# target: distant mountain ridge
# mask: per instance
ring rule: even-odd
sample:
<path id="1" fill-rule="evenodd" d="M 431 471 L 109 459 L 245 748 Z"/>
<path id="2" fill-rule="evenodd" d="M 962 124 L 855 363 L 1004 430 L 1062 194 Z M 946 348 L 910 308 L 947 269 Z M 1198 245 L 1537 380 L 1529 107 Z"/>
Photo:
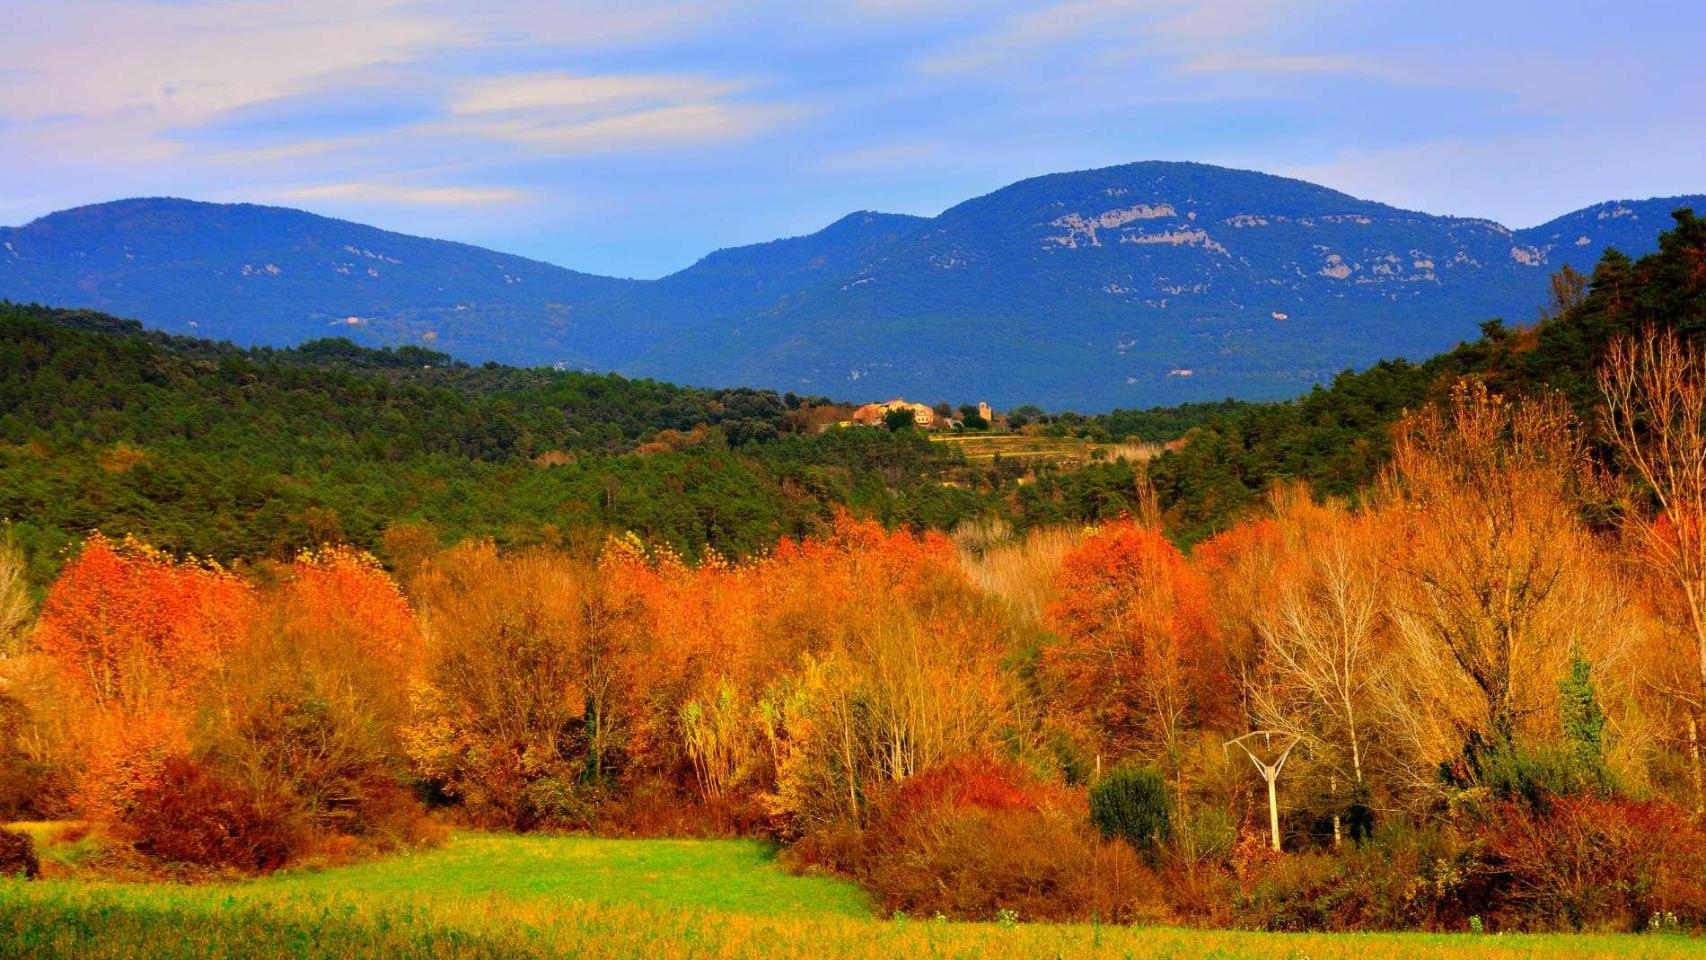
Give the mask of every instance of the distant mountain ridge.
<path id="1" fill-rule="evenodd" d="M 1586 273 L 1609 246 L 1634 256 L 1649 252 L 1679 206 L 1706 210 L 1706 196 L 1606 202 L 1521 231 L 1486 220 L 1405 211 L 1298 180 L 1191 163 L 1146 162 L 1026 179 L 928 218 L 859 211 L 811 235 L 716 251 L 684 270 L 650 282 L 602 277 L 463 244 L 418 238 L 289 209 L 162 199 L 123 200 L 64 211 L 0 232 L 0 298 L 99 308 L 165 329 L 249 343 L 287 344 L 337 333 L 368 344 L 421 343 L 475 361 L 564 365 L 708 385 L 746 385 L 849 398 L 983 399 L 1089 411 L 1226 397 L 1268 399 L 1294 395 L 1340 370 L 1390 356 L 1426 357 L 1472 335 L 1487 318 L 1530 321 L 1545 298 L 1548 275 L 1566 263 Z"/>

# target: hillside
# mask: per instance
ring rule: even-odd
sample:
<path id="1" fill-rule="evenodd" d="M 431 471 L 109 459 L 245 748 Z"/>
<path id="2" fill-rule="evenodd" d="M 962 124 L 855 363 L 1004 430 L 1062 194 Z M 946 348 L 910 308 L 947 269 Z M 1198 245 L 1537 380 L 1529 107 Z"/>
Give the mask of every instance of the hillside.
<path id="1" fill-rule="evenodd" d="M 1595 377 L 1609 342 L 1619 336 L 1637 336 L 1647 329 L 1671 329 L 1694 341 L 1706 334 L 1706 233 L 1706 219 L 1680 213 L 1659 240 L 1660 249 L 1634 261 L 1614 250 L 1604 256 L 1577 297 L 1545 321 L 1517 329 L 1488 323 L 1480 338 L 1420 363 L 1387 360 L 1361 371 L 1340 373 L 1331 383 L 1289 403 L 1238 405 L 1189 430 L 1184 444 L 1156 459 L 1152 473 L 1172 533 L 1190 541 L 1232 524 L 1276 483 L 1303 481 L 1319 494 L 1354 498 L 1373 481 L 1387 463 L 1394 426 L 1404 412 L 1444 397 L 1448 386 L 1463 375 L 1479 376 L 1506 396 L 1555 391 L 1571 402 L 1591 436 L 1596 428 L 1600 395 Z"/>
<path id="2" fill-rule="evenodd" d="M 750 389 L 704 390 L 611 375 L 463 364 L 419 347 L 375 351 L 343 340 L 319 340 L 289 349 L 253 348 L 145 331 L 136 323 L 90 312 L 0 305 L 0 520 L 30 553 L 38 581 L 52 573 L 66 544 L 95 530 L 137 536 L 171 550 L 232 559 L 282 558 L 325 540 L 345 540 L 394 558 L 398 530 L 441 540 L 487 535 L 507 544 L 591 540 L 629 530 L 695 557 L 708 547 L 730 557 L 767 551 L 777 539 L 823 529 L 843 507 L 893 523 L 947 529 L 964 519 L 997 516 L 1017 524 L 1092 520 L 1126 510 L 1135 487 L 1130 463 L 1105 463 L 1070 472 L 1013 464 L 978 464 L 913 430 L 813 430 L 822 401 Z M 1206 412 L 1183 411 L 1174 425 L 1206 419 Z"/>
<path id="3" fill-rule="evenodd" d="M 693 384 L 740 384 L 861 399 L 896 395 L 1094 410 L 1210 400 L 1283 398 L 1382 357 L 1431 355 L 1473 335 L 1485 319 L 1529 322 L 1544 299 L 1548 275 L 1565 264 L 1586 271 L 1608 247 L 1636 256 L 1651 250 L 1674 207 L 1706 205 L 1702 196 L 1605 203 L 1520 231 L 1488 221 L 1399 210 L 1296 180 L 1197 164 L 1141 163 L 1029 179 L 925 218 L 862 212 L 811 235 L 716 252 L 678 273 L 650 282 L 599 277 L 462 244 L 416 238 L 292 210 L 163 199 L 127 200 L 64 211 L 0 233 L 0 298 L 109 310 L 175 332 L 279 346 L 336 333 L 368 345 L 423 344 L 467 360 L 615 371 Z"/>

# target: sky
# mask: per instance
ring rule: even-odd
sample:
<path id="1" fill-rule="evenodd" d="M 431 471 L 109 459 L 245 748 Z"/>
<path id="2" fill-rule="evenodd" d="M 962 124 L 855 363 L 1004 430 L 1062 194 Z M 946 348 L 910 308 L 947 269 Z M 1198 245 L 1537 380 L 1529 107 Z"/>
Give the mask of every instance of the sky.
<path id="1" fill-rule="evenodd" d="M 702 3 L 655 0 L 0 0 L 8 50 L 0 62 L 0 224 L 20 224 L 56 209 L 137 195 L 285 205 L 401 231 L 479 244 L 591 272 L 650 278 L 683 268 L 712 249 L 811 232 L 856 209 L 929 215 L 1027 176 L 1149 159 L 1194 160 L 1300 177 L 1363 197 L 1434 213 L 1488 217 L 1521 228 L 1601 200 L 1706 192 L 1706 4 L 1692 0 L 1353 2 L 1294 0 L 806 0 Z"/>

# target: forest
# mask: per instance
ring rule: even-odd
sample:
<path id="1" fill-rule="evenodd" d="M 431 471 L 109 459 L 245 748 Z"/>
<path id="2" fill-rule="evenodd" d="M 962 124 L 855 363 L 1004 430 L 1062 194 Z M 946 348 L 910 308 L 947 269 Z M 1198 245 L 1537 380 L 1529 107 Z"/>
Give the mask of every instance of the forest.
<path id="1" fill-rule="evenodd" d="M 1137 486 L 1131 465 L 1108 461 L 1065 471 L 1010 462 L 974 465 L 915 431 L 820 429 L 849 415 L 849 405 L 769 391 L 693 389 L 615 376 L 462 364 L 422 348 L 372 350 L 339 340 L 314 341 L 293 349 L 247 348 L 144 331 L 138 324 L 95 313 L 0 304 L 0 514 L 29 556 L 38 588 L 50 578 L 66 547 L 91 530 L 141 539 L 165 550 L 232 561 L 288 560 L 298 551 L 330 542 L 354 544 L 383 558 L 387 530 L 423 525 L 446 544 L 477 536 L 515 547 L 631 531 L 695 558 L 708 548 L 726 556 L 751 556 L 781 538 L 826 531 L 838 507 L 917 529 L 949 529 L 964 521 L 994 517 L 1019 527 L 1113 518 L 1135 504 Z M 1158 429 L 1135 428 L 1118 436 L 1167 439 L 1210 411 L 1157 412 Z M 1110 437 L 1089 418 L 1071 417 L 1072 431 Z"/>
<path id="2" fill-rule="evenodd" d="M 1381 363 L 1286 405 L 1216 405 L 1156 415 L 1190 421 L 1179 443 L 1147 465 L 1125 460 L 1028 473 L 956 462 L 910 430 L 812 431 L 816 399 L 695 390 L 579 374 L 458 367 L 441 356 L 325 344 L 267 353 L 161 338 L 96 317 L 16 307 L 4 313 L 3 509 L 13 518 L 0 563 L 0 820 L 72 820 L 106 842 L 81 869 L 97 876 L 204 880 L 383 857 L 442 843 L 449 830 L 765 838 L 793 872 L 855 879 L 888 916 L 1168 924 L 1265 930 L 1698 931 L 1706 924 L 1706 768 L 1700 745 L 1706 674 L 1706 224 L 1684 211 L 1657 251 L 1637 262 L 1609 252 L 1591 277 L 1559 273 L 1547 313 L 1421 364 Z M 1040 415 L 1052 429 L 1110 431 L 1139 420 Z M 28 841 L 6 833 L 16 863 L 32 859 Z"/>

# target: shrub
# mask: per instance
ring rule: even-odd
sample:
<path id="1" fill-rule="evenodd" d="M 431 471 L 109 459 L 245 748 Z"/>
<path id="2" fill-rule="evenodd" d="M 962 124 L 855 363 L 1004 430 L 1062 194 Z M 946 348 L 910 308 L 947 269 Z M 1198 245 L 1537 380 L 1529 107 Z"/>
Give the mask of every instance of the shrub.
<path id="1" fill-rule="evenodd" d="M 1186 826 L 1191 842 L 1190 848 L 1196 861 L 1204 863 L 1223 863 L 1231 854 L 1238 839 L 1238 826 L 1232 816 L 1222 809 L 1210 806 L 1197 806 L 1191 810 Z"/>
<path id="2" fill-rule="evenodd" d="M 44 792 L 44 786 L 50 771 L 46 766 L 35 762 L 18 745 L 20 735 L 30 723 L 30 711 L 22 701 L 4 692 L 6 678 L 0 674 L 0 822 L 24 818 L 36 812 L 38 800 Z"/>
<path id="3" fill-rule="evenodd" d="M 446 827 L 428 816 L 415 794 L 394 776 L 377 771 L 354 783 L 349 819 L 341 826 L 359 845 L 371 850 L 385 851 L 407 846 L 431 846 L 442 842 L 449 835 Z"/>
<path id="4" fill-rule="evenodd" d="M 1104 837 L 1124 839 L 1136 851 L 1153 860 L 1160 846 L 1172 836 L 1171 805 L 1165 780 L 1159 771 L 1148 767 L 1128 767 L 1113 770 L 1091 788 L 1089 798 L 1091 818 Z"/>
<path id="5" fill-rule="evenodd" d="M 883 423 L 888 430 L 897 432 L 912 429 L 916 423 L 914 414 L 910 409 L 898 408 L 886 412 L 883 418 Z"/>
<path id="6" fill-rule="evenodd" d="M 285 865 L 295 853 L 306 849 L 308 836 L 289 821 L 284 804 L 254 795 L 209 766 L 187 758 L 173 757 L 163 762 L 158 780 L 142 790 L 121 817 L 120 833 L 142 853 L 163 861 L 268 873 Z"/>
<path id="7" fill-rule="evenodd" d="M 988 921 L 1007 910 L 1026 920 L 1153 920 L 1161 917 L 1159 884 L 1126 843 L 1101 839 L 1085 818 L 1082 793 L 1037 783 L 1017 764 L 988 757 L 963 757 L 916 775 L 874 799 L 867 828 L 830 824 L 814 830 L 788 851 L 793 866 L 828 869 L 857 879 L 880 898 L 883 913 L 934 914 Z"/>
<path id="8" fill-rule="evenodd" d="M 1556 929 L 1635 931 L 1645 928 L 1653 915 L 1673 914 L 1690 927 L 1706 924 L 1706 831 L 1679 809 L 1665 802 L 1600 799 L 1592 797 L 1555 797 L 1544 812 L 1516 803 L 1501 805 L 1484 822 L 1477 838 L 1484 847 L 1484 863 L 1494 894 L 1488 913 L 1499 927 L 1535 930 Z"/>
<path id="9" fill-rule="evenodd" d="M 667 777 L 645 777 L 630 781 L 621 792 L 611 787 L 579 785 L 577 796 L 592 818 L 591 829 L 600 835 L 647 838 L 724 837 L 764 835 L 771 832 L 763 808 L 749 796 L 734 795 L 710 799 L 703 798 L 696 790 L 684 789 Z"/>
<path id="10" fill-rule="evenodd" d="M 1442 780 L 1450 786 L 1464 790 L 1482 788 L 1496 801 L 1520 803 L 1537 812 L 1543 812 L 1556 797 L 1605 796 L 1615 792 L 1616 786 L 1597 753 L 1590 752 L 1577 743 L 1561 745 L 1488 742 L 1473 734 L 1459 759 L 1441 768 Z"/>
<path id="11" fill-rule="evenodd" d="M 40 875 L 40 867 L 31 837 L 22 833 L 0 828 L 0 875 L 19 875 L 32 880 Z"/>
<path id="12" fill-rule="evenodd" d="M 887 839 L 866 835 L 876 845 L 862 879 L 880 896 L 884 909 L 983 920 L 1008 910 L 1029 921 L 1058 921 L 1100 919 L 1117 922 L 1157 918 L 1161 896 L 1153 875 L 1124 843 L 1103 841 L 1077 816 L 1062 810 L 947 808 L 912 822 L 904 835 Z"/>
<path id="13" fill-rule="evenodd" d="M 996 811 L 1017 810 L 1036 810 L 1041 806 L 1046 789 L 1032 782 L 1028 772 L 1012 762 L 988 757 L 972 756 L 955 758 L 905 780 L 884 805 L 883 815 L 887 820 L 896 821 L 932 812 L 942 807 Z"/>
<path id="14" fill-rule="evenodd" d="M 1384 827 L 1366 842 L 1335 855 L 1308 853 L 1269 858 L 1245 876 L 1243 887 L 1232 892 L 1232 920 L 1236 925 L 1274 931 L 1349 931 L 1383 929 L 1462 930 L 1469 914 L 1483 907 L 1489 894 L 1487 879 L 1474 858 L 1473 851 L 1447 832 L 1401 826 Z"/>
<path id="15" fill-rule="evenodd" d="M 566 771 L 552 775 L 543 776 L 526 783 L 520 790 L 520 800 L 528 821 L 534 828 L 555 829 L 585 829 L 592 824 L 596 811 L 597 790 L 588 787 Z"/>

